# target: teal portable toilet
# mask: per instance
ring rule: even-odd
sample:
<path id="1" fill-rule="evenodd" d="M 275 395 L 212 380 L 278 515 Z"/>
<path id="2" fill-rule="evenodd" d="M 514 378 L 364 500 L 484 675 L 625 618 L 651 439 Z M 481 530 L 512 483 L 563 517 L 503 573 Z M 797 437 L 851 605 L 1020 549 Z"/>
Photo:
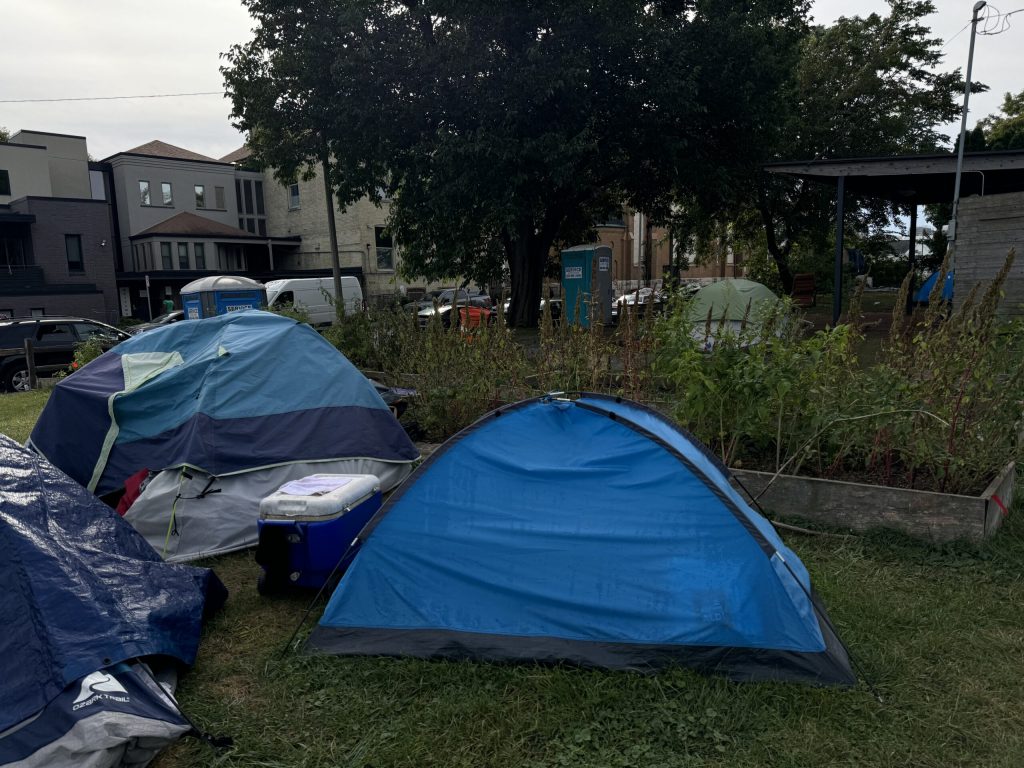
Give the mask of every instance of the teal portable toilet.
<path id="1" fill-rule="evenodd" d="M 612 307 L 613 295 L 611 275 L 612 253 L 610 246 L 594 244 L 575 246 L 561 251 L 562 277 L 565 316 L 569 323 L 589 327 L 591 318 L 608 326 L 612 321 Z"/>
<path id="2" fill-rule="evenodd" d="M 248 309 L 265 309 L 267 305 L 266 291 L 264 285 L 253 279 L 236 276 L 207 276 L 191 282 L 181 289 L 182 306 L 186 319 L 198 319 L 223 315 L 233 311 Z"/>

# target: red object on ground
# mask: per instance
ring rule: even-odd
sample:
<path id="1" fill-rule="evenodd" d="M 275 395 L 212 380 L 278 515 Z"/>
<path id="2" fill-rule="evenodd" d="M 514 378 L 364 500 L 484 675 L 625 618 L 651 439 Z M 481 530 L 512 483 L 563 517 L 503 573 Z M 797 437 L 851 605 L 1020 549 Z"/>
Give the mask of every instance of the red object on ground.
<path id="1" fill-rule="evenodd" d="M 492 313 L 490 309 L 475 307 L 459 307 L 460 327 L 463 329 L 477 328 L 488 324 Z"/>
<path id="2" fill-rule="evenodd" d="M 137 472 L 125 480 L 125 492 L 121 498 L 116 508 L 117 514 L 123 517 L 131 506 L 141 493 L 142 486 L 149 474 L 149 469 L 142 469 Z"/>

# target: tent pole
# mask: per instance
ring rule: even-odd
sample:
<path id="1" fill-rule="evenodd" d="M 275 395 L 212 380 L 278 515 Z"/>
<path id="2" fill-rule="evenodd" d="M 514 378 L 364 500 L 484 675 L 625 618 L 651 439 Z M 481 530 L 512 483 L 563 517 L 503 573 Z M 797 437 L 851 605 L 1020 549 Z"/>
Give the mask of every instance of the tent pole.
<path id="1" fill-rule="evenodd" d="M 839 176 L 837 180 L 836 236 L 834 274 L 833 310 L 832 324 L 834 328 L 838 325 L 842 307 L 842 274 L 844 247 L 844 220 L 845 176 Z"/>

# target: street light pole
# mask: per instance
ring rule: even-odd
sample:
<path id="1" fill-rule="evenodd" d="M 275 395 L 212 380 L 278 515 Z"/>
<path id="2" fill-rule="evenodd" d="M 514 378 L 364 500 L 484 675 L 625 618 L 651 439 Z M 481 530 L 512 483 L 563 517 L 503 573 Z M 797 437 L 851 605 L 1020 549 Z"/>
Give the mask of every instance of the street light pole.
<path id="1" fill-rule="evenodd" d="M 955 175 L 955 183 L 951 221 L 947 235 L 951 246 L 950 255 L 950 269 L 952 272 L 955 256 L 955 245 L 962 170 L 966 139 L 966 131 L 969 102 L 971 91 L 971 81 L 977 25 L 979 18 L 978 14 L 988 4 L 983 0 L 978 0 L 973 7 L 968 61 L 966 71 L 964 100 L 961 121 L 957 161 Z"/>

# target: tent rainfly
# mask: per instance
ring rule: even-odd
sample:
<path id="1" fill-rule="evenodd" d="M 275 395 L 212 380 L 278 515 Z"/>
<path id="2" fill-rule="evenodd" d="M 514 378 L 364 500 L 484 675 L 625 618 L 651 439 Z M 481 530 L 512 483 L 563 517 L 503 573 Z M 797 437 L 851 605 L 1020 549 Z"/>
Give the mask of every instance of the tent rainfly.
<path id="1" fill-rule="evenodd" d="M 185 560 L 223 553 L 256 544 L 259 500 L 289 481 L 316 473 L 375 474 L 386 491 L 406 477 L 419 453 L 374 387 L 341 353 L 308 326 L 268 312 L 248 310 L 211 318 L 180 322 L 141 334 L 119 345 L 57 384 L 33 431 L 28 445 L 99 496 L 119 490 L 131 476 L 148 469 L 151 476 L 125 516 L 167 560 Z"/>
<path id="2" fill-rule="evenodd" d="M 306 645 L 309 651 L 349 655 L 383 655 L 565 663 L 614 669 L 649 670 L 672 662 L 741 681 L 776 680 L 845 685 L 856 682 L 846 651 L 834 631 L 798 557 L 784 545 L 774 528 L 730 486 L 728 470 L 695 439 L 654 411 L 623 399 L 587 394 L 573 400 L 549 396 L 498 409 L 447 441 L 390 499 L 360 535 L 360 548 Z"/>

